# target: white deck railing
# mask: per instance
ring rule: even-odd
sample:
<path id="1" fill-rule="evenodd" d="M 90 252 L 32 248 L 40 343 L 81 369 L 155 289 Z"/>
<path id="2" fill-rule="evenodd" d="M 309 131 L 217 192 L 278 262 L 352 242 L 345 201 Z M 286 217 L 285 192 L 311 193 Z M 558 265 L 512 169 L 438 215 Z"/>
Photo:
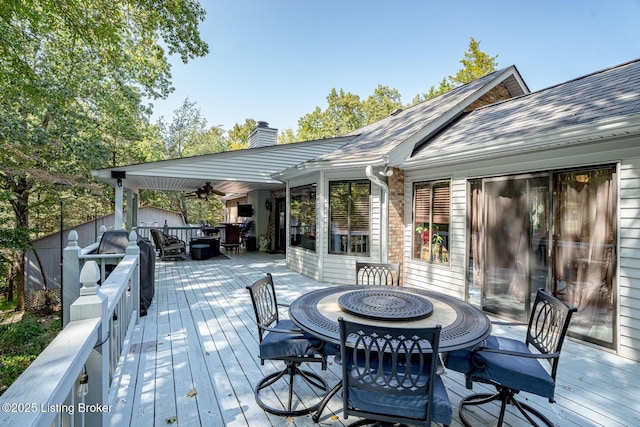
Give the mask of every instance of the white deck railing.
<path id="1" fill-rule="evenodd" d="M 129 235 L 130 242 L 124 254 L 94 255 L 95 244 L 82 250 L 77 244 L 77 232 L 70 231 L 68 245 L 64 251 L 64 311 L 68 306 L 68 313 L 64 313 L 68 319 L 63 329 L 51 343 L 0 398 L 0 426 L 107 426 L 110 420 L 110 413 L 118 386 L 117 367 L 122 352 L 126 350 L 127 338 L 138 320 L 140 295 L 139 249 L 135 232 Z M 106 258 L 120 260 L 116 267 L 105 280 L 104 273 Z M 98 286 L 100 278 L 102 285 Z"/>

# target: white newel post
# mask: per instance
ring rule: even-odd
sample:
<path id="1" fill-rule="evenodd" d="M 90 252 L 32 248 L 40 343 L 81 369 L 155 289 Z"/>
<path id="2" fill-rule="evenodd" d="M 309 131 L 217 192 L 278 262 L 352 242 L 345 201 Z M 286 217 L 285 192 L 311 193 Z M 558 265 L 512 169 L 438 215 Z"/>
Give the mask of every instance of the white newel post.
<path id="1" fill-rule="evenodd" d="M 63 276 L 61 293 L 62 297 L 63 313 L 62 325 L 65 326 L 70 322 L 70 308 L 73 302 L 79 297 L 80 293 L 79 279 L 80 277 L 80 262 L 81 248 L 78 244 L 78 234 L 75 230 L 71 230 L 68 236 L 68 243 L 63 252 Z"/>
<path id="2" fill-rule="evenodd" d="M 140 313 L 140 249 L 137 243 L 137 234 L 135 231 L 131 231 L 129 237 L 129 244 L 125 251 L 126 255 L 135 255 L 137 260 L 135 270 L 132 276 L 131 290 L 132 304 L 131 308 L 135 314 L 135 324 L 138 324 Z"/>
<path id="3" fill-rule="evenodd" d="M 109 329 L 108 302 L 107 297 L 100 292 L 97 283 L 100 277 L 100 269 L 95 261 L 87 261 L 80 272 L 80 281 L 82 285 L 79 298 L 71 305 L 70 316 L 70 321 L 89 319 L 98 317 L 102 319 L 98 340 L 86 363 L 86 368 L 88 376 L 88 392 L 84 399 L 85 405 L 97 405 L 101 408 L 105 408 L 108 404 L 109 370 L 110 365 L 109 356 Z M 110 420 L 109 410 L 84 412 L 86 426 L 107 426 Z M 83 402 L 82 397 L 76 397 L 78 404 Z"/>

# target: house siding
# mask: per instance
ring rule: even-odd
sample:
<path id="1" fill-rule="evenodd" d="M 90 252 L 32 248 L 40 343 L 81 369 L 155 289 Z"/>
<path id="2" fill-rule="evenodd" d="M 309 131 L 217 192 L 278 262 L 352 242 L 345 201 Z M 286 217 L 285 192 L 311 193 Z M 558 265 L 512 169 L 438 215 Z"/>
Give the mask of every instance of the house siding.
<path id="1" fill-rule="evenodd" d="M 620 233 L 618 290 L 619 288 L 619 327 L 620 331 L 619 348 L 619 355 L 640 361 L 640 158 L 636 157 L 622 162 L 620 169 L 619 227 Z"/>
<path id="2" fill-rule="evenodd" d="M 640 361 L 640 137 L 593 142 L 569 147 L 561 147 L 519 155 L 505 156 L 468 163 L 405 171 L 405 219 L 404 280 L 405 286 L 414 286 L 427 288 L 465 299 L 466 265 L 468 260 L 467 227 L 467 179 L 529 173 L 570 168 L 618 165 L 619 172 L 617 197 L 618 215 L 617 238 L 618 243 L 617 260 L 618 269 L 614 284 L 617 294 L 617 333 L 615 337 L 616 350 L 619 355 Z M 452 178 L 451 189 L 450 266 L 436 265 L 412 258 L 413 220 L 413 182 Z"/>

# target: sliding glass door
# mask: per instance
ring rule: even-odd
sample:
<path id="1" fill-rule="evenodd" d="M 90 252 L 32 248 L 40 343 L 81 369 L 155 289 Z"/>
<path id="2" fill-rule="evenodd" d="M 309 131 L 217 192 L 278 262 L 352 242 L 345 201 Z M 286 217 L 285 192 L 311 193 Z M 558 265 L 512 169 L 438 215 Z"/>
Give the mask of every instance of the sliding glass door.
<path id="1" fill-rule="evenodd" d="M 597 342 L 613 343 L 614 331 L 614 296 L 613 283 L 615 254 L 614 171 L 614 168 L 564 172 L 555 174 L 554 188 L 556 195 L 554 202 L 555 208 L 554 223 L 555 233 L 553 241 L 553 260 L 554 274 L 553 289 L 556 294 L 579 309 L 572 321 L 571 331 L 592 341 Z"/>
<path id="2" fill-rule="evenodd" d="M 511 176 L 469 180 L 469 263 L 468 286 L 469 300 L 476 303 L 486 311 L 506 318 L 523 321 L 527 319 L 533 299 L 538 288 L 545 288 L 579 309 L 571 328 L 571 333 L 591 341 L 606 344 L 613 344 L 614 294 L 613 290 L 614 230 L 614 167 L 587 170 L 551 172 L 521 176 Z"/>

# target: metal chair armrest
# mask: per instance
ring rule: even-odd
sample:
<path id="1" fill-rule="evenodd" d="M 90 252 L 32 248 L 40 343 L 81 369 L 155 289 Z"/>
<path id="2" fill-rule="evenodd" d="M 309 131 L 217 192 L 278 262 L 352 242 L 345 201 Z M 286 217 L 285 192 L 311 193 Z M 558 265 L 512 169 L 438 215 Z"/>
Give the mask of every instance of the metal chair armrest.
<path id="1" fill-rule="evenodd" d="M 470 359 L 474 366 L 478 368 L 484 368 L 476 361 L 475 354 L 479 352 L 484 352 L 498 354 L 502 354 L 517 357 L 527 358 L 534 359 L 552 359 L 560 356 L 559 352 L 550 353 L 546 354 L 538 353 L 525 353 L 508 350 L 498 349 L 483 347 L 476 347 L 471 351 L 471 355 Z"/>

